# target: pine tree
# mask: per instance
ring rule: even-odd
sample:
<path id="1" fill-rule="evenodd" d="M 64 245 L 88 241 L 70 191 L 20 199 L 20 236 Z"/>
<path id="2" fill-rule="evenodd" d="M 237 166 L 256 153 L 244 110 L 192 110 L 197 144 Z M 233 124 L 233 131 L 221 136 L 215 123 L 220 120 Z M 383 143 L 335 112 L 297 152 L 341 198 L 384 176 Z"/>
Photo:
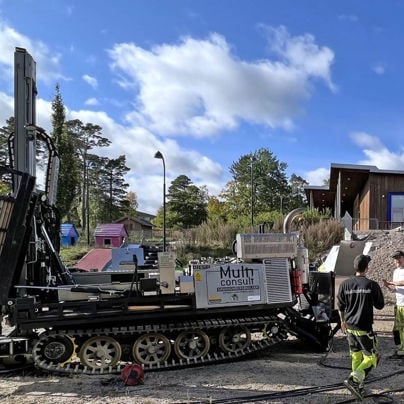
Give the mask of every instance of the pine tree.
<path id="1" fill-rule="evenodd" d="M 80 162 L 76 151 L 75 140 L 66 129 L 65 124 L 65 109 L 60 91 L 59 85 L 57 83 L 55 97 L 52 103 L 52 137 L 58 152 L 60 161 L 59 172 L 57 198 L 56 205 L 60 212 L 62 218 L 66 217 L 67 221 L 71 221 L 71 210 L 74 202 L 80 191 Z"/>
<path id="2" fill-rule="evenodd" d="M 170 227 L 185 228 L 189 228 L 197 226 L 207 220 L 207 195 L 204 189 L 199 188 L 193 184 L 189 178 L 185 175 L 181 175 L 172 181 L 171 185 L 169 188 L 167 198 L 168 199 L 167 206 L 167 225 Z"/>
<path id="3" fill-rule="evenodd" d="M 80 161 L 81 177 L 81 224 L 83 229 L 89 229 L 88 226 L 87 221 L 89 205 L 89 193 L 88 189 L 89 183 L 89 172 L 91 169 L 90 165 L 91 161 L 89 156 L 92 149 L 98 147 L 105 147 L 109 146 L 111 142 L 108 138 L 102 136 L 102 128 L 98 125 L 90 124 L 92 123 L 83 124 L 79 119 L 67 121 L 65 124 L 68 136 L 73 140 L 76 153 Z"/>
<path id="4" fill-rule="evenodd" d="M 127 196 L 127 189 L 129 186 L 125 181 L 124 176 L 130 170 L 126 165 L 126 158 L 124 154 L 115 159 L 111 159 L 104 157 L 101 158 L 92 156 L 92 161 L 90 174 L 90 183 L 92 199 L 92 209 L 96 213 L 97 221 L 104 222 L 112 222 L 123 216 L 128 209 Z"/>
<path id="5" fill-rule="evenodd" d="M 129 191 L 121 202 L 122 208 L 122 213 L 126 216 L 132 218 L 133 218 L 137 216 L 137 210 L 138 206 L 137 195 L 133 191 Z"/>

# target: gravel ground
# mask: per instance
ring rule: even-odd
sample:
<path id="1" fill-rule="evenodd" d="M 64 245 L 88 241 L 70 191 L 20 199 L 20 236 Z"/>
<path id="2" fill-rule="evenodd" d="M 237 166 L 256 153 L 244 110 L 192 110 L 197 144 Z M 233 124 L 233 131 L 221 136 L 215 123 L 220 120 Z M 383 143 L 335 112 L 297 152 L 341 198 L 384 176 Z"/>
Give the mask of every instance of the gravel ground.
<path id="1" fill-rule="evenodd" d="M 106 403 L 116 404 L 121 403 L 163 404 L 170 403 L 250 403 L 254 402 L 269 403 L 343 403 L 354 402 L 351 395 L 341 383 L 349 373 L 350 360 L 345 337 L 340 331 L 335 335 L 331 351 L 327 353 L 316 353 L 311 347 L 292 339 L 256 356 L 243 361 L 178 370 L 146 373 L 143 385 L 131 387 L 125 386 L 120 380 L 118 375 L 100 376 L 68 376 L 45 375 L 29 371 L 25 374 L 20 374 L 12 376 L 0 375 L 0 402 L 9 404 Z M 391 331 L 393 323 L 393 296 L 385 291 L 390 303 L 382 311 L 377 312 L 375 328 L 379 336 L 382 359 L 377 369 L 372 372 L 368 380 L 367 389 L 374 395 L 367 398 L 362 402 L 399 403 L 404 402 L 403 382 L 404 365 L 402 360 L 392 360 L 387 358 L 394 352 L 394 344 Z M 394 263 L 391 257 L 393 250 L 404 249 L 404 231 L 374 232 L 367 237 L 373 241 L 374 247 L 370 254 L 372 258 L 369 276 L 378 281 L 384 278 L 391 278 Z M 316 391 L 299 391 L 314 387 Z M 257 402 L 257 395 L 262 398 Z M 271 395 L 264 398 L 262 394 Z"/>
<path id="2" fill-rule="evenodd" d="M 345 337 L 340 331 L 335 335 L 332 349 L 327 353 L 317 353 L 297 340 L 291 340 L 248 360 L 216 365 L 171 371 L 146 373 L 143 385 L 130 387 L 124 385 L 120 380 L 118 375 L 101 376 L 69 376 L 41 375 L 32 373 L 0 378 L 0 402 L 13 404 L 94 403 L 133 403 L 152 404 L 175 403 L 195 403 L 254 402 L 253 396 L 271 393 L 270 397 L 263 398 L 258 402 L 271 403 L 337 403 L 352 402 L 352 396 L 341 383 L 349 373 L 350 360 Z M 379 336 L 382 359 L 379 366 L 369 377 L 367 388 L 375 395 L 389 390 L 403 389 L 402 383 L 404 370 L 401 360 L 386 359 L 395 351 L 391 332 L 393 316 L 393 306 L 389 305 L 377 314 L 375 328 Z M 386 393 L 382 396 L 365 398 L 364 402 L 385 402 L 395 403 L 404 402 L 404 391 L 391 393 Z M 332 387 L 301 395 L 296 391 L 310 387 L 318 388 L 322 386 Z"/>

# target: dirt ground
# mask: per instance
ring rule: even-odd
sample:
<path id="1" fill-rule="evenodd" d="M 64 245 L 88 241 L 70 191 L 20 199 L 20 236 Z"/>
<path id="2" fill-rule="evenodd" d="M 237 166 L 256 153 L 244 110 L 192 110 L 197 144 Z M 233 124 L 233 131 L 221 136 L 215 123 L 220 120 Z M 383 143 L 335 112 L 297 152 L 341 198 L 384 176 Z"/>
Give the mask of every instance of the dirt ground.
<path id="1" fill-rule="evenodd" d="M 143 385 L 130 387 L 124 385 L 117 375 L 95 376 L 69 376 L 46 375 L 30 372 L 9 376 L 4 374 L 0 375 L 0 402 L 12 404 L 97 403 L 133 403 L 152 404 L 175 403 L 249 403 L 253 402 L 270 403 L 341 403 L 354 402 L 352 396 L 344 387 L 342 383 L 349 373 L 350 359 L 348 354 L 345 336 L 339 331 L 334 338 L 331 351 L 327 353 L 314 351 L 309 347 L 293 339 L 261 354 L 243 361 L 177 370 L 146 373 Z M 382 358 L 379 366 L 369 376 L 366 388 L 373 395 L 365 398 L 364 402 L 395 403 L 404 402 L 403 379 L 404 368 L 402 360 L 393 360 L 386 358 L 394 352 L 394 344 L 391 331 L 393 320 L 393 309 L 390 304 L 383 311 L 377 312 L 375 327 L 379 337 Z"/>

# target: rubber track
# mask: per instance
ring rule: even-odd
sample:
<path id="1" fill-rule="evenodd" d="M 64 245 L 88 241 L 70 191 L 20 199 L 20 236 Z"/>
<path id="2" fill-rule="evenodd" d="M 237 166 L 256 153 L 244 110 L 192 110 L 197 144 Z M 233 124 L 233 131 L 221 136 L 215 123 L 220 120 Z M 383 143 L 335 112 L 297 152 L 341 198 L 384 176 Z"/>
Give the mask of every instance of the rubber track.
<path id="1" fill-rule="evenodd" d="M 90 368 L 78 362 L 67 362 L 63 364 L 53 364 L 42 357 L 40 352 L 42 344 L 46 342 L 49 337 L 60 336 L 68 336 L 72 338 L 90 338 L 96 336 L 134 336 L 134 340 L 143 334 L 151 332 L 165 333 L 189 331 L 201 328 L 209 334 L 209 330 L 216 330 L 223 327 L 236 326 L 261 327 L 263 331 L 266 325 L 276 324 L 280 331 L 275 335 L 251 342 L 247 348 L 232 352 L 213 352 L 196 359 L 175 359 L 154 365 L 144 365 L 144 371 L 157 371 L 234 361 L 254 353 L 268 348 L 286 339 L 287 335 L 287 330 L 280 317 L 264 316 L 259 317 L 236 319 L 218 319 L 202 320 L 172 324 L 150 324 L 138 326 L 105 328 L 101 329 L 71 330 L 65 330 L 47 331 L 43 333 L 33 347 L 32 356 L 36 367 L 47 372 L 69 374 L 88 374 L 92 375 L 119 374 L 128 362 L 120 362 L 117 366 L 105 368 Z"/>

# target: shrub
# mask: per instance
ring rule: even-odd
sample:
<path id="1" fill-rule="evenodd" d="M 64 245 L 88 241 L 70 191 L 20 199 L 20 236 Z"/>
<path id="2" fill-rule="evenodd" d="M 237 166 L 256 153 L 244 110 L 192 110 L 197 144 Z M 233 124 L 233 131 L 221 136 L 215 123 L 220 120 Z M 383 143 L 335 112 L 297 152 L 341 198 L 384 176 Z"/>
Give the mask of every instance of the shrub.
<path id="1" fill-rule="evenodd" d="M 322 219 L 321 221 L 309 225 L 302 229 L 302 234 L 305 244 L 309 251 L 309 260 L 314 261 L 322 254 L 328 253 L 332 246 L 340 243 L 344 236 L 344 226 L 340 221 L 333 219 Z"/>
<path id="2" fill-rule="evenodd" d="M 60 256 L 63 263 L 68 267 L 72 267 L 89 251 L 93 248 L 86 245 L 77 245 L 77 246 L 65 248 L 62 247 L 60 250 Z"/>

